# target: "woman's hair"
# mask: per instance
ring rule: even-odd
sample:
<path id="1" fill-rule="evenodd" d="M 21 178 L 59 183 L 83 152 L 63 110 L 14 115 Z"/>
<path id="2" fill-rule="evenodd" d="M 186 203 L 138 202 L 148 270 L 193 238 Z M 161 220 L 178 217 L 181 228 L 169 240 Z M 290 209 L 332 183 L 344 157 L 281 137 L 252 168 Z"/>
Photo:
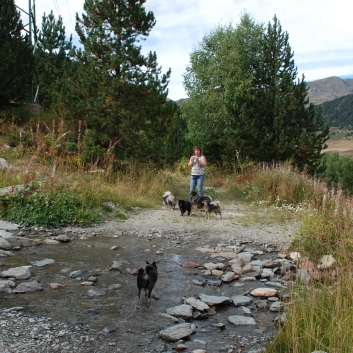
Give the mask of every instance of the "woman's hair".
<path id="1" fill-rule="evenodd" d="M 193 150 L 193 154 L 195 154 L 195 149 L 199 149 L 200 151 L 200 155 L 202 155 L 202 150 L 200 146 L 194 146 Z"/>

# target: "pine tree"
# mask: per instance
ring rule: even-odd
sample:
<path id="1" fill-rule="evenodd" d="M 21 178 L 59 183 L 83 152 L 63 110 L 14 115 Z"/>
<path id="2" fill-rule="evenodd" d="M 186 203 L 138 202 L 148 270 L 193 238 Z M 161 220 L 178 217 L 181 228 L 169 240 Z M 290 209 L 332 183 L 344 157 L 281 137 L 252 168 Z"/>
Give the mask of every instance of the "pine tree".
<path id="1" fill-rule="evenodd" d="M 14 0 L 2 0 L 0 8 L 0 55 L 1 59 L 0 72 L 0 110 L 8 106 L 10 102 L 24 102 L 28 100 L 34 64 L 34 60 L 31 43 L 28 36 L 24 37 L 21 33 L 23 29 L 23 25 L 20 18 L 20 14 L 16 9 Z"/>
<path id="2" fill-rule="evenodd" d="M 149 157 L 155 155 L 157 140 L 161 142 L 163 138 L 163 127 L 170 117 L 171 113 L 165 114 L 165 108 L 170 71 L 162 75 L 161 70 L 158 66 L 156 53 L 150 52 L 147 56 L 141 55 L 141 47 L 138 43 L 147 37 L 155 24 L 153 12 L 146 12 L 143 6 L 146 0 L 113 0 L 109 1 L 95 0 L 86 0 L 84 4 L 85 13 L 80 18 L 77 14 L 76 21 L 76 29 L 84 49 L 76 51 L 79 64 L 79 68 L 69 79 L 72 83 L 70 93 L 76 101 L 71 106 L 75 112 L 76 119 L 86 119 L 89 128 L 100 133 L 95 134 L 97 140 L 96 143 L 106 145 L 110 140 L 123 138 L 122 142 L 116 146 L 120 157 L 132 156 Z"/>
<path id="3" fill-rule="evenodd" d="M 57 105 L 58 89 L 60 86 L 60 81 L 64 78 L 65 64 L 70 61 L 69 56 L 69 52 L 72 48 L 72 35 L 67 42 L 65 33 L 65 29 L 61 15 L 57 21 L 56 20 L 52 10 L 48 16 L 44 13 L 42 20 L 42 26 L 38 38 L 37 63 L 37 67 L 39 76 L 40 88 L 39 94 L 40 104 L 49 109 Z"/>
<path id="4" fill-rule="evenodd" d="M 246 118 L 241 122 L 251 127 L 250 133 L 243 136 L 238 134 L 237 139 L 243 141 L 252 139 L 252 143 L 247 145 L 243 143 L 244 150 L 251 159 L 263 161 L 283 161 L 290 160 L 299 167 L 312 166 L 319 157 L 325 142 L 328 138 L 329 127 L 324 122 L 321 112 L 316 113 L 313 104 L 309 104 L 307 93 L 308 89 L 303 76 L 301 80 L 297 79 L 297 70 L 293 59 L 294 55 L 289 44 L 289 36 L 287 32 L 283 32 L 276 15 L 273 20 L 273 24 L 269 23 L 263 38 L 261 62 L 259 69 L 255 71 L 254 80 L 255 85 L 254 96 L 254 104 L 243 117 Z"/>

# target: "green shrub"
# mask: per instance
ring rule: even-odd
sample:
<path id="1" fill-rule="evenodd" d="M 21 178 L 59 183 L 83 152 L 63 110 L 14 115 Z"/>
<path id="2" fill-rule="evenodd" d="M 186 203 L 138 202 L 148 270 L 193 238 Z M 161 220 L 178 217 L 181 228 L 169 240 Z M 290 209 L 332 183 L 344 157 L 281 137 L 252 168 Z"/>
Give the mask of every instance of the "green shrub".
<path id="1" fill-rule="evenodd" d="M 8 221 L 27 226 L 41 226 L 49 228 L 52 227 L 56 228 L 62 226 L 80 224 L 87 224 L 101 220 L 101 215 L 97 212 L 90 208 L 92 206 L 65 192 L 61 191 L 57 193 L 47 194 L 38 192 L 34 192 L 28 195 L 23 192 L 2 196 L 0 198 L 2 204 L 2 208 L 0 213 L 0 217 Z"/>
<path id="2" fill-rule="evenodd" d="M 325 181 L 337 188 L 340 183 L 342 190 L 347 191 L 351 194 L 353 193 L 353 158 L 345 156 L 341 156 L 336 152 L 334 153 L 327 153 L 323 154 L 320 160 L 320 163 L 317 168 L 317 172 L 322 178 Z"/>

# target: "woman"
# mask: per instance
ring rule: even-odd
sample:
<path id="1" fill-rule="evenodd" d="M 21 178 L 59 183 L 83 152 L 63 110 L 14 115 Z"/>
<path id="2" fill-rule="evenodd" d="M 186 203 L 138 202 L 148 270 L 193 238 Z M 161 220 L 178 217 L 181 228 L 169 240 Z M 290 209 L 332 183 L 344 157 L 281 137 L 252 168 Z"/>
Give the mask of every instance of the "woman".
<path id="1" fill-rule="evenodd" d="M 202 151 L 200 146 L 195 146 L 193 151 L 194 151 L 193 155 L 190 158 L 188 165 L 188 167 L 191 167 L 190 191 L 190 193 L 194 191 L 195 191 L 196 185 L 197 187 L 199 196 L 203 196 L 203 185 L 205 177 L 205 172 L 204 168 L 205 168 L 207 163 L 206 158 L 206 157 L 202 155 Z"/>

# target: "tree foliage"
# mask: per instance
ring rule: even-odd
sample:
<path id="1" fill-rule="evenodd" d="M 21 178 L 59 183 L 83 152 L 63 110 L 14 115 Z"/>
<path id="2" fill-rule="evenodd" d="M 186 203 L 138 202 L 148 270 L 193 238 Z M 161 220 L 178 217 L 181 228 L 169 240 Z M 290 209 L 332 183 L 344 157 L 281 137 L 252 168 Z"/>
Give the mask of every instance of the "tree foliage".
<path id="1" fill-rule="evenodd" d="M 39 76 L 40 89 L 39 94 L 40 104 L 46 108 L 52 110 L 57 106 L 59 93 L 65 70 L 70 59 L 69 53 L 72 48 L 72 36 L 70 36 L 69 40 L 66 39 L 65 28 L 63 25 L 63 20 L 61 16 L 56 20 L 52 10 L 49 15 L 44 14 L 42 18 L 42 24 L 38 39 L 38 48 L 36 57 L 37 63 L 37 68 Z"/>
<path id="2" fill-rule="evenodd" d="M 280 24 L 276 17 L 268 24 L 267 29 L 261 24 L 256 23 L 246 12 L 237 26 L 219 26 L 212 32 L 204 37 L 202 41 L 190 56 L 190 64 L 184 76 L 184 84 L 190 98 L 182 107 L 182 113 L 188 127 L 188 138 L 204 145 L 208 155 L 225 154 L 234 159 L 237 153 L 254 161 L 280 161 L 291 160 L 300 167 L 311 166 L 319 159 L 321 150 L 328 137 L 328 126 L 324 123 L 321 112 L 316 112 L 313 105 L 309 104 L 305 79 L 298 80 L 292 52 L 290 45 L 288 33 L 283 32 Z"/>
<path id="3" fill-rule="evenodd" d="M 16 9 L 15 4 L 13 0 L 2 0 L 0 8 L 0 56 L 1 60 L 0 71 L 0 108 L 2 109 L 8 106 L 10 102 L 16 102 L 21 103 L 27 100 L 29 96 L 30 82 L 31 82 L 34 65 L 33 49 L 28 36 L 24 36 L 20 33 L 24 27 L 20 18 L 20 14 Z"/>
<path id="4" fill-rule="evenodd" d="M 76 30 L 84 47 L 76 52 L 75 70 L 68 73 L 66 88 L 66 96 L 62 97 L 61 114 L 71 115 L 73 120 L 86 120 L 89 128 L 99 132 L 96 136 L 96 144 L 107 146 L 110 141 L 122 141 L 115 146 L 120 157 L 134 156 L 141 157 L 156 157 L 161 153 L 158 149 L 165 130 L 165 125 L 175 111 L 175 106 L 166 104 L 167 90 L 170 74 L 170 69 L 166 74 L 162 74 L 162 69 L 158 66 L 156 53 L 151 52 L 146 56 L 142 55 L 140 41 L 145 40 L 155 24 L 153 12 L 146 12 L 143 6 L 145 0 L 113 0 L 108 2 L 100 0 L 86 0 L 84 4 L 84 13 L 81 18 L 77 15 Z"/>

